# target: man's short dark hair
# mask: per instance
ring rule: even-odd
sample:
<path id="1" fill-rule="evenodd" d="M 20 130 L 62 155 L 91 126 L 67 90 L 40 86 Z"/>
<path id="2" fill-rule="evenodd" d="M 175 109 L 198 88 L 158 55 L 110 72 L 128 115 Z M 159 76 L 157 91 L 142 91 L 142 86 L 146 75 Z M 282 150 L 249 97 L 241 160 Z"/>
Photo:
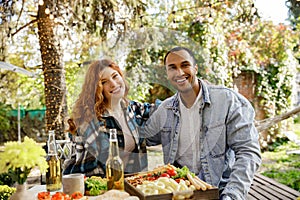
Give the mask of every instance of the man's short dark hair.
<path id="1" fill-rule="evenodd" d="M 194 55 L 192 51 L 189 49 L 185 47 L 178 46 L 173 48 L 167 52 L 164 58 L 164 66 L 166 63 L 166 59 L 169 54 L 175 52 L 182 50 L 185 50 L 193 59 L 193 65 L 196 65 L 196 60 Z"/>

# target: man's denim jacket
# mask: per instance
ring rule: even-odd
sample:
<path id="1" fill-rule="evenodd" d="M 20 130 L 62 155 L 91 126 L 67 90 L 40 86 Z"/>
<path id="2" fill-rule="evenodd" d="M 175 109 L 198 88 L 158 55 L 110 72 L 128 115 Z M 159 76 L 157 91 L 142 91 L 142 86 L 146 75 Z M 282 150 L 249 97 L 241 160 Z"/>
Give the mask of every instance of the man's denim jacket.
<path id="1" fill-rule="evenodd" d="M 246 199 L 249 190 L 255 173 L 261 163 L 260 148 L 258 137 L 258 133 L 254 125 L 254 120 L 255 112 L 248 100 L 233 90 L 220 86 L 213 86 L 199 79 L 202 89 L 202 94 L 203 102 L 199 111 L 199 114 L 202 121 L 200 140 L 201 152 L 200 156 L 201 164 L 201 171 L 198 176 L 208 183 L 218 187 L 220 191 L 220 195 L 227 195 L 234 199 Z M 179 108 L 179 95 L 177 92 L 175 95 L 163 101 L 159 107 L 152 115 L 146 123 L 145 130 L 145 136 L 147 139 L 147 145 L 153 145 L 162 144 L 165 164 L 169 163 L 174 164 L 178 146 L 178 142 L 181 124 Z"/>

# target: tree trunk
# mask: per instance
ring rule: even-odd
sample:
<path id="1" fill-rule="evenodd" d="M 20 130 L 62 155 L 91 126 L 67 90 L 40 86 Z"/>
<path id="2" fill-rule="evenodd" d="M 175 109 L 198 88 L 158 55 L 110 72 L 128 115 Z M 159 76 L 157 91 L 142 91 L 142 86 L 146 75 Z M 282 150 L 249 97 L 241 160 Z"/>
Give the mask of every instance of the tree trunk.
<path id="1" fill-rule="evenodd" d="M 59 41 L 56 37 L 54 33 L 54 22 L 45 12 L 46 7 L 49 3 L 49 0 L 44 0 L 44 5 L 39 5 L 38 14 L 38 30 L 40 49 L 42 58 L 44 78 L 46 113 L 45 112 L 46 134 L 50 130 L 55 130 L 56 135 L 57 139 L 64 139 L 65 120 L 64 120 L 67 115 L 66 90 L 65 78 L 65 74 L 64 67 L 62 61 Z"/>

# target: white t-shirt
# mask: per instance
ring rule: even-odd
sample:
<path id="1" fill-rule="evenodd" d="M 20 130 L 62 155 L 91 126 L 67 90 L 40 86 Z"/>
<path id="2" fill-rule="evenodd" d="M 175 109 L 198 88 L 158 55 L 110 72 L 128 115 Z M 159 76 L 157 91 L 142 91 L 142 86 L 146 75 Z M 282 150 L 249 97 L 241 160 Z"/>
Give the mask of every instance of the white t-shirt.
<path id="1" fill-rule="evenodd" d="M 124 137 L 125 144 L 124 149 L 124 150 L 120 155 L 121 158 L 124 164 L 124 168 L 128 162 L 128 161 L 130 153 L 134 150 L 135 146 L 135 141 L 130 131 L 124 115 L 123 115 L 122 111 L 120 112 L 110 112 L 110 116 L 111 114 L 119 123 L 119 124 L 121 127 Z"/>
<path id="2" fill-rule="evenodd" d="M 118 121 L 120 125 L 124 136 L 125 144 L 124 151 L 126 152 L 130 152 L 134 150 L 135 146 L 135 141 L 130 131 L 127 123 L 125 119 L 125 117 L 122 112 L 110 112 L 110 116 L 111 115 Z"/>
<path id="3" fill-rule="evenodd" d="M 179 144 L 176 159 L 179 164 L 183 166 L 187 166 L 191 171 L 197 174 L 199 173 L 200 169 L 200 129 L 202 124 L 199 112 L 202 100 L 201 96 L 201 89 L 192 107 L 188 108 L 183 104 L 181 97 L 180 96 L 179 101 L 180 105 L 179 105 L 181 116 L 181 126 L 179 136 Z"/>

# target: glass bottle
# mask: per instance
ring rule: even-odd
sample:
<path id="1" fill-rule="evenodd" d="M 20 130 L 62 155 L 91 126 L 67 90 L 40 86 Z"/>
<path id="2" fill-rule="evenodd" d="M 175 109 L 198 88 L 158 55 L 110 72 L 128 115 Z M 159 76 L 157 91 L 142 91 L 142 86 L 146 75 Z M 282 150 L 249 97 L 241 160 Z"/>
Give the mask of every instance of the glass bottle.
<path id="1" fill-rule="evenodd" d="M 55 137 L 54 130 L 50 130 L 49 133 L 49 137 L 47 143 L 48 148 L 48 152 L 46 160 L 49 166 L 46 173 L 46 187 L 47 191 L 53 191 L 60 190 L 62 186 L 62 182 L 61 165 L 60 160 L 57 153 L 57 149 Z"/>
<path id="2" fill-rule="evenodd" d="M 106 162 L 106 172 L 107 184 L 108 190 L 115 189 L 120 190 L 124 190 L 124 168 L 123 163 L 119 155 L 119 150 L 116 129 L 110 129 L 110 137 L 109 142 L 110 140 L 109 154 L 108 158 Z"/>

